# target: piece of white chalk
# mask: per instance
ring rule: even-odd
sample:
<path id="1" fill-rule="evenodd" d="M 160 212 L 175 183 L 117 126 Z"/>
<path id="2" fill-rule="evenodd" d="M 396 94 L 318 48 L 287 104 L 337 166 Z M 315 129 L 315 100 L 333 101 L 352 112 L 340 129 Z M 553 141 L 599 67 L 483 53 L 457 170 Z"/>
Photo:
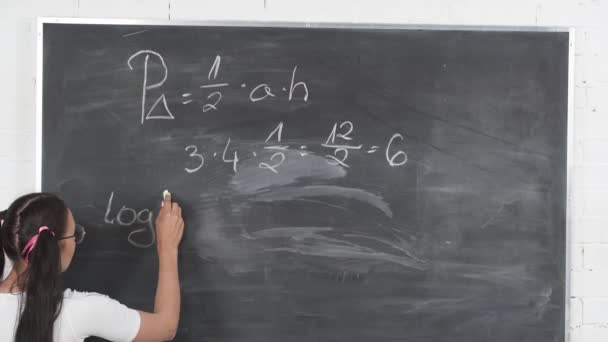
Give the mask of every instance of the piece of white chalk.
<path id="1" fill-rule="evenodd" d="M 163 198 L 165 198 L 169 196 L 171 196 L 171 194 L 168 190 L 164 190 L 163 193 Z"/>

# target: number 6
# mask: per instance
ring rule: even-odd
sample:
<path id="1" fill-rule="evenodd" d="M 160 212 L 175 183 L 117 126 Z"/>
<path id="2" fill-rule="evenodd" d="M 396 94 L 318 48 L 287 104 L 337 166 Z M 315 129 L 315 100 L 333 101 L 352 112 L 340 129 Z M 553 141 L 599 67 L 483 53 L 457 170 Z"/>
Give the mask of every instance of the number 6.
<path id="1" fill-rule="evenodd" d="M 404 164 L 408 161 L 408 157 L 406 153 L 400 150 L 391 156 L 389 155 L 389 151 L 391 146 L 393 142 L 396 138 L 401 138 L 399 139 L 404 140 L 403 136 L 402 135 L 397 133 L 392 136 L 387 146 L 385 154 L 388 162 L 391 167 L 399 166 Z M 394 161 L 400 156 L 404 159 L 403 160 L 398 162 Z"/>

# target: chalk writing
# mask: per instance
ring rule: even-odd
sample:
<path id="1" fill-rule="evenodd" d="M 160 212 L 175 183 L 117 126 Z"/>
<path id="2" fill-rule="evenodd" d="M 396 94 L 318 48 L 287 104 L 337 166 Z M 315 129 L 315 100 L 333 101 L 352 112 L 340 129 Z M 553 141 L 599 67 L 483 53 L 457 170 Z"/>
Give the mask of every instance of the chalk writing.
<path id="1" fill-rule="evenodd" d="M 351 152 L 359 152 L 369 154 L 377 152 L 382 146 L 376 145 L 369 146 L 364 150 L 364 144 L 350 144 L 353 140 L 354 125 L 350 120 L 338 123 L 334 123 L 328 137 L 325 142 L 319 144 L 319 149 L 331 149 L 333 154 L 324 154 L 328 164 L 347 168 L 351 168 L 347 161 Z M 280 172 L 280 167 L 287 159 L 286 151 L 298 151 L 292 155 L 304 157 L 314 152 L 306 145 L 292 146 L 283 142 L 283 132 L 285 125 L 281 120 L 268 135 L 264 142 L 268 145 L 262 146 L 263 150 L 275 151 L 269 158 L 267 154 L 259 154 L 255 151 L 246 152 L 256 158 L 264 158 L 257 163 L 259 168 L 276 174 Z M 395 133 L 389 138 L 385 148 L 385 159 L 389 166 L 394 167 L 401 166 L 407 163 L 408 159 L 407 153 L 396 148 L 397 143 L 404 143 L 403 134 Z M 188 173 L 194 173 L 200 170 L 205 164 L 204 156 L 196 145 L 189 145 L 184 149 L 188 154 L 189 160 L 184 168 Z M 237 150 L 231 150 L 232 137 L 227 139 L 222 154 L 222 161 L 231 164 L 234 173 L 238 172 L 239 159 Z M 215 158 L 217 152 L 208 151 Z"/>
<path id="2" fill-rule="evenodd" d="M 108 224 L 116 224 L 127 227 L 136 226 L 137 229 L 131 231 L 128 235 L 127 239 L 134 247 L 145 248 L 152 246 L 155 242 L 156 238 L 155 233 L 155 229 L 153 221 L 153 214 L 151 210 L 146 208 L 138 211 L 123 205 L 114 216 L 112 212 L 114 197 L 114 193 L 112 191 L 108 200 L 104 218 L 104 222 Z"/>
<path id="3" fill-rule="evenodd" d="M 150 50 L 141 50 L 134 54 L 128 59 L 127 63 L 130 69 L 133 70 L 132 64 L 132 60 L 141 55 L 145 55 L 144 62 L 144 72 L 142 86 L 141 109 L 141 124 L 143 124 L 145 120 L 156 119 L 175 119 L 167 103 L 166 97 L 164 93 L 161 94 L 147 112 L 146 111 L 147 94 L 149 90 L 160 88 L 167 80 L 168 73 L 168 69 L 162 56 L 157 52 Z M 158 82 L 153 84 L 149 84 L 148 75 L 148 70 L 150 55 L 158 58 L 164 70 L 162 79 Z M 165 114 L 153 114 L 153 111 L 160 102 L 162 102 L 165 110 Z"/>
<path id="4" fill-rule="evenodd" d="M 143 74 L 140 119 L 141 124 L 148 120 L 167 119 L 176 119 L 170 107 L 165 93 L 161 93 L 149 108 L 147 104 L 150 90 L 162 88 L 169 76 L 169 70 L 162 55 L 154 50 L 141 50 L 129 57 L 127 61 L 130 70 L 133 70 L 133 60 L 139 56 L 143 56 Z M 223 89 L 231 87 L 231 83 L 223 82 L 218 78 L 222 65 L 222 56 L 217 54 L 207 74 L 208 83 L 203 84 L 198 87 L 203 91 L 202 98 L 197 100 L 195 94 L 190 91 L 182 92 L 179 101 L 182 105 L 198 104 L 202 103 L 201 109 L 203 113 L 220 110 L 220 104 L 224 97 Z M 289 85 L 289 90 L 284 86 L 274 86 L 268 83 L 260 83 L 253 86 L 246 95 L 251 103 L 259 103 L 280 97 L 272 88 L 279 88 L 288 93 L 285 95 L 288 102 L 297 101 L 309 102 L 309 88 L 306 82 L 297 77 L 298 68 L 297 64 L 285 78 Z M 148 72 L 152 58 L 157 59 L 162 67 L 162 79 L 154 83 L 149 79 Z M 244 90 L 248 87 L 246 83 L 238 83 L 235 88 Z M 161 102 L 165 111 L 160 112 L 157 108 Z"/>

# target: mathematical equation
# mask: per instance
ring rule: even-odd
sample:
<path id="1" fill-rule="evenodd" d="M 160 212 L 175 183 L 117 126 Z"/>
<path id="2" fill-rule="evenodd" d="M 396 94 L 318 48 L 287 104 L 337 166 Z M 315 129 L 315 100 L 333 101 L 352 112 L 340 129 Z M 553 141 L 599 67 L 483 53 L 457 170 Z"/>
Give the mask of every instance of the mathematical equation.
<path id="1" fill-rule="evenodd" d="M 150 90 L 162 88 L 168 77 L 168 69 L 164 59 L 160 53 L 150 50 L 140 50 L 128 58 L 127 63 L 128 67 L 133 71 L 133 61 L 139 57 L 143 58 L 143 72 L 141 106 L 141 124 L 148 120 L 169 119 L 175 119 L 172 110 L 167 102 L 165 92 L 161 92 L 152 105 L 148 107 Z M 328 152 L 324 154 L 329 164 L 350 168 L 348 161 L 351 152 L 360 151 L 364 153 L 371 154 L 378 152 L 382 147 L 375 145 L 365 147 L 361 144 L 355 144 L 352 135 L 355 127 L 351 121 L 342 121 L 334 124 L 325 142 L 319 145 Z M 222 60 L 221 56 L 217 55 L 208 72 L 207 77 L 208 83 L 199 86 L 203 91 L 203 101 L 193 99 L 193 94 L 189 92 L 181 94 L 181 105 L 201 104 L 200 108 L 203 112 L 216 111 L 221 107 L 222 89 L 232 85 L 222 81 L 219 77 Z M 309 89 L 307 84 L 297 78 L 298 65 L 295 65 L 287 80 L 288 86 L 281 86 L 277 88 L 265 83 L 254 84 L 251 90 L 247 89 L 249 101 L 253 103 L 272 100 L 279 97 L 274 89 L 279 89 L 285 93 L 284 97 L 290 102 L 297 100 L 307 102 L 309 98 Z M 285 161 L 287 151 L 298 151 L 300 157 L 304 158 L 312 152 L 306 145 L 292 146 L 283 144 L 282 139 L 284 123 L 280 122 L 270 133 L 264 142 L 273 145 L 265 146 L 263 150 L 270 150 L 274 152 L 268 160 L 259 160 L 259 168 L 275 173 L 280 173 L 280 167 Z M 402 150 L 398 149 L 395 145 L 404 143 L 404 138 L 402 134 L 394 133 L 387 141 L 384 151 L 385 160 L 392 167 L 404 165 L 408 159 L 407 154 Z M 190 145 L 185 147 L 185 151 L 191 159 L 184 169 L 189 173 L 195 173 L 203 168 L 207 159 L 216 159 L 220 153 L 216 151 L 208 154 L 202 153 L 198 145 Z M 238 172 L 239 152 L 231 148 L 232 139 L 228 137 L 221 155 L 221 160 L 226 163 L 231 163 L 234 174 Z M 151 81 L 148 76 L 150 58 L 155 58 L 162 67 L 162 79 Z M 248 88 L 247 83 L 240 83 L 238 87 L 244 89 Z M 154 111 L 162 103 L 163 112 Z M 264 158 L 252 152 L 253 157 Z"/>
<path id="2" fill-rule="evenodd" d="M 133 61 L 141 55 L 144 61 L 142 86 L 141 107 L 141 124 L 148 120 L 171 120 L 176 119 L 168 103 L 164 91 L 159 95 L 150 107 L 148 104 L 149 90 L 160 89 L 168 79 L 168 68 L 162 55 L 152 50 L 141 50 L 130 56 L 127 62 L 129 69 L 133 70 Z M 279 91 L 275 91 L 272 86 L 266 83 L 254 84 L 249 91 L 247 83 L 241 83 L 235 86 L 248 91 L 249 101 L 253 103 L 277 98 L 280 91 L 285 93 L 289 102 L 298 99 L 307 103 L 309 96 L 308 84 L 302 81 L 297 81 L 296 76 L 298 65 L 294 66 L 288 81 L 289 85 L 276 87 Z M 221 56 L 217 55 L 207 75 L 208 83 L 199 86 L 203 93 L 203 100 L 195 100 L 192 92 L 181 93 L 182 105 L 200 104 L 202 112 L 217 111 L 220 107 L 223 96 L 222 89 L 232 85 L 217 78 L 221 67 Z M 151 81 L 148 76 L 150 57 L 156 58 L 163 68 L 162 77 L 159 81 Z M 161 104 L 160 112 L 154 110 Z"/>
<path id="3" fill-rule="evenodd" d="M 319 145 L 329 152 L 325 155 L 328 164 L 349 168 L 348 159 L 351 151 L 362 151 L 368 154 L 374 154 L 380 150 L 381 146 L 374 145 L 367 147 L 361 144 L 354 144 L 352 134 L 355 126 L 349 120 L 334 124 L 325 142 Z M 280 173 L 280 167 L 286 160 L 285 151 L 290 150 L 297 150 L 303 159 L 311 153 L 307 145 L 291 146 L 282 143 L 284 123 L 280 122 L 270 133 L 264 142 L 269 144 L 262 149 L 275 151 L 269 159 L 259 162 L 258 167 L 274 173 Z M 404 143 L 403 134 L 395 133 L 388 140 L 384 150 L 384 156 L 389 166 L 394 167 L 404 165 L 408 160 L 407 154 L 396 145 Z M 191 159 L 188 166 L 183 169 L 189 173 L 195 173 L 203 168 L 209 156 L 199 152 L 199 147 L 195 145 L 190 145 L 184 148 Z M 239 152 L 231 149 L 231 138 L 228 138 L 221 154 L 221 161 L 231 164 L 234 174 L 238 173 Z M 219 152 L 212 152 L 213 158 L 218 157 Z M 257 152 L 251 152 L 253 157 L 258 157 Z"/>

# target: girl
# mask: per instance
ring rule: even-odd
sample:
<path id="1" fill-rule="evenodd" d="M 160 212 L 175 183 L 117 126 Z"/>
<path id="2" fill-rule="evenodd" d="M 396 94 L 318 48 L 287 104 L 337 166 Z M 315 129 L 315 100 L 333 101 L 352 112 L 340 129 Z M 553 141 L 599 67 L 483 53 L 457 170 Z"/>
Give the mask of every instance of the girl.
<path id="1" fill-rule="evenodd" d="M 0 272 L 0 341 L 35 342 L 83 341 L 87 336 L 95 336 L 114 341 L 161 341 L 173 339 L 177 331 L 180 309 L 180 294 L 177 264 L 179 244 L 183 234 L 184 225 L 179 204 L 171 202 L 170 195 L 166 195 L 156 220 L 157 248 L 159 259 L 159 272 L 154 312 L 150 313 L 133 310 L 106 296 L 94 293 L 85 293 L 62 289 L 61 275 L 69 266 L 77 243 L 81 242 L 84 237 L 84 228 L 76 225 L 71 212 L 58 196 L 47 193 L 33 193 L 19 198 L 0 214 Z"/>

